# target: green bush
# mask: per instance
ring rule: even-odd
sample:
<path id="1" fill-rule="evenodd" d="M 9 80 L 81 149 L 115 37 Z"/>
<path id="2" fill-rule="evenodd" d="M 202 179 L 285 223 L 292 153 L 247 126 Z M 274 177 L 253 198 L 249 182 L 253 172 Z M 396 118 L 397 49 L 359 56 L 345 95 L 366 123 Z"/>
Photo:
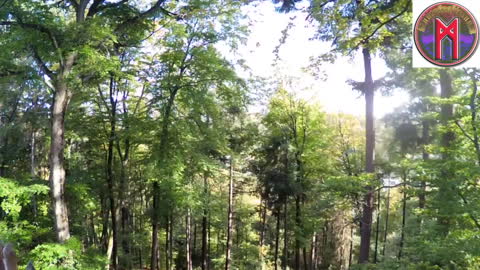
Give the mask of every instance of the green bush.
<path id="1" fill-rule="evenodd" d="M 30 260 L 34 262 L 36 269 L 53 270 L 85 270 L 104 269 L 107 263 L 107 259 L 94 250 L 89 250 L 83 251 L 81 242 L 77 238 L 72 238 L 64 244 L 50 243 L 40 245 L 31 251 L 30 256 Z"/>

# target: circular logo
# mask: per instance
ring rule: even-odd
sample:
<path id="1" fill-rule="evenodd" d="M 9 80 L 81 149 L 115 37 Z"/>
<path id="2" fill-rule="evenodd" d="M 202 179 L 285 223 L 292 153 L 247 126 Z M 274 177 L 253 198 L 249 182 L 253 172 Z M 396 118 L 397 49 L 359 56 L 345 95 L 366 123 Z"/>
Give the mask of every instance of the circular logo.
<path id="1" fill-rule="evenodd" d="M 428 61 L 438 66 L 453 66 L 458 65 L 466 61 L 474 52 L 478 43 L 478 33 L 479 31 L 476 19 L 466 8 L 458 4 L 450 2 L 440 2 L 430 6 L 421 13 L 416 22 L 414 28 L 414 33 L 415 45 L 422 56 Z"/>

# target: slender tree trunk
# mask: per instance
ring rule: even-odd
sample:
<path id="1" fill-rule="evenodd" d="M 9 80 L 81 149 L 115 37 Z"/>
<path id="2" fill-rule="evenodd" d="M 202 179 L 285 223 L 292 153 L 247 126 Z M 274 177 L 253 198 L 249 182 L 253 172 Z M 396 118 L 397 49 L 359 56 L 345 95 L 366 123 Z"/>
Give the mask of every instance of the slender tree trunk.
<path id="1" fill-rule="evenodd" d="M 109 96 L 110 104 L 110 130 L 107 157 L 107 182 L 109 193 L 108 191 L 110 206 L 110 212 L 112 228 L 112 234 L 113 240 L 112 247 L 111 264 L 111 268 L 115 270 L 117 269 L 118 261 L 118 235 L 117 214 L 117 210 L 115 201 L 114 180 L 113 170 L 114 154 L 114 148 L 116 133 L 116 118 L 117 102 L 115 98 L 115 84 L 114 79 L 115 78 L 111 77 L 110 82 Z"/>
<path id="2" fill-rule="evenodd" d="M 202 220 L 202 244 L 201 269 L 203 270 L 207 270 L 207 249 L 208 251 L 207 242 L 207 236 L 208 238 L 207 232 L 208 228 L 207 227 L 208 207 L 209 209 L 208 200 L 209 202 L 208 195 L 208 178 L 206 172 L 204 175 L 204 206 Z"/>
<path id="3" fill-rule="evenodd" d="M 36 133 L 35 129 L 32 128 L 31 137 L 31 146 L 30 167 L 31 175 L 32 179 L 35 179 L 36 175 L 36 160 L 35 156 L 36 152 Z M 34 193 L 32 196 L 32 205 L 33 209 L 34 219 L 36 219 L 38 214 L 37 205 L 36 195 Z"/>
<path id="4" fill-rule="evenodd" d="M 274 261 L 274 270 L 278 270 L 278 265 L 279 251 L 279 247 L 280 229 L 280 224 L 281 216 L 280 209 L 277 213 L 276 221 L 276 225 L 275 242 Z"/>
<path id="5" fill-rule="evenodd" d="M 36 151 L 36 132 L 33 128 L 31 134 L 31 143 L 30 162 L 30 172 L 32 177 L 35 177 L 36 175 L 36 157 L 35 159 Z"/>
<path id="6" fill-rule="evenodd" d="M 407 181 L 406 177 L 406 173 L 405 172 L 403 181 L 404 181 L 403 185 L 403 189 L 402 208 L 402 220 L 401 233 L 399 246 L 399 250 L 398 259 L 401 259 L 403 250 L 405 234 L 406 212 L 407 193 L 406 190 L 406 181 Z"/>
<path id="7" fill-rule="evenodd" d="M 302 248 L 303 258 L 303 262 L 304 270 L 309 270 L 309 266 L 307 257 L 308 257 L 307 251 L 306 247 L 304 247 Z"/>
<path id="8" fill-rule="evenodd" d="M 192 258 L 196 252 L 197 246 L 197 225 L 195 221 L 195 219 L 192 220 L 193 226 L 193 243 L 191 251 L 192 256 L 191 254 Z"/>
<path id="9" fill-rule="evenodd" d="M 166 251 L 165 262 L 166 270 L 170 270 L 169 255 L 169 244 L 170 246 L 169 238 L 171 233 L 169 229 L 170 229 L 170 222 L 171 222 L 169 217 L 167 214 L 165 229 L 166 234 L 165 239 L 165 253 Z"/>
<path id="10" fill-rule="evenodd" d="M 379 236 L 380 218 L 380 205 L 381 199 L 380 201 L 381 195 L 381 189 L 378 190 L 377 201 L 377 208 L 376 227 L 375 241 L 374 258 L 374 263 L 377 263 L 378 261 L 378 248 Z"/>
<path id="11" fill-rule="evenodd" d="M 288 216 L 287 210 L 288 202 L 288 198 L 285 198 L 284 207 L 284 239 L 283 258 L 283 270 L 287 270 L 288 260 Z"/>
<path id="12" fill-rule="evenodd" d="M 354 230 L 354 226 L 351 227 L 350 237 L 350 241 L 349 256 L 348 269 L 350 269 L 352 265 L 353 259 L 353 244 Z"/>
<path id="13" fill-rule="evenodd" d="M 18 269 L 17 265 L 18 263 L 18 259 L 12 245 L 11 244 L 7 244 L 3 249 L 3 263 L 1 264 L 4 264 L 5 270 L 16 270 Z"/>
<path id="14" fill-rule="evenodd" d="M 65 185 L 66 175 L 64 166 L 65 128 L 65 115 L 72 95 L 64 78 L 57 79 L 51 112 L 51 134 L 50 157 L 50 182 L 54 216 L 55 227 L 57 239 L 61 244 L 70 238 L 70 234 L 67 204 L 65 198 Z"/>
<path id="15" fill-rule="evenodd" d="M 374 89 L 371 65 L 371 57 L 369 49 L 363 48 L 363 54 L 365 74 L 364 90 L 366 105 L 366 165 L 365 169 L 366 173 L 375 174 L 374 159 L 375 140 L 374 117 Z M 374 198 L 372 187 L 367 187 L 367 193 L 364 198 L 362 218 L 361 217 L 360 240 L 360 246 L 359 263 L 368 263 L 369 259 L 370 249 L 371 232 Z"/>
<path id="16" fill-rule="evenodd" d="M 105 253 L 108 249 L 108 244 L 109 234 L 108 230 L 109 220 L 109 213 L 108 202 L 106 198 L 105 198 L 103 194 L 100 194 L 101 201 L 102 223 L 102 227 L 101 242 L 102 248 Z"/>
<path id="17" fill-rule="evenodd" d="M 478 132 L 477 113 L 478 86 L 478 81 L 476 75 L 478 71 L 476 68 L 473 73 L 469 74 L 471 78 L 472 84 L 472 92 L 470 96 L 470 104 L 469 104 L 471 115 L 470 120 L 470 124 L 472 128 L 472 135 L 467 138 L 471 140 L 475 149 L 477 160 L 477 164 L 480 165 L 480 141 Z"/>
<path id="18" fill-rule="evenodd" d="M 430 127 L 429 122 L 428 120 L 423 120 L 422 123 L 422 141 L 423 145 L 422 154 L 423 161 L 425 162 L 429 160 L 429 154 L 426 148 L 426 147 L 430 142 L 430 138 L 429 131 Z M 426 181 L 422 178 L 420 185 L 421 185 L 421 189 L 419 195 L 419 206 L 420 210 L 425 208 L 426 198 Z"/>
<path id="19" fill-rule="evenodd" d="M 151 260 L 151 269 L 156 270 L 158 267 L 158 259 L 157 261 L 159 250 L 158 236 L 159 228 L 159 218 L 158 214 L 160 209 L 159 200 L 160 202 L 160 187 L 158 181 L 153 182 L 153 200 L 152 223 L 152 237 Z M 176 95 L 178 92 L 179 88 L 174 88 L 171 92 L 164 113 L 164 117 L 161 130 L 159 151 L 160 155 L 159 159 L 161 163 L 166 161 L 167 144 L 169 132 L 170 117 L 172 112 Z"/>
<path id="20" fill-rule="evenodd" d="M 316 270 L 317 268 L 317 233 L 315 232 L 312 239 L 311 254 L 310 262 L 311 268 L 311 270 Z"/>
<path id="21" fill-rule="evenodd" d="M 170 227 L 169 242 L 170 244 L 168 250 L 169 266 L 170 266 L 169 270 L 172 269 L 173 265 L 173 229 L 173 214 L 170 214 Z"/>
<path id="22" fill-rule="evenodd" d="M 322 252 L 321 259 L 320 268 L 324 268 L 327 269 L 330 267 L 332 259 L 329 257 L 327 257 L 328 239 L 329 228 L 328 227 L 328 221 L 327 221 L 324 226 L 322 230 Z"/>
<path id="23" fill-rule="evenodd" d="M 191 211 L 190 209 L 187 209 L 186 224 L 186 254 L 187 270 L 192 270 L 193 268 L 192 263 L 192 259 L 191 240 L 192 242 L 191 235 Z"/>
<path id="24" fill-rule="evenodd" d="M 260 212 L 261 226 L 260 231 L 259 250 L 259 254 L 261 262 L 261 269 L 265 269 L 265 260 L 264 247 L 266 224 L 266 216 L 267 208 L 266 201 L 263 197 L 263 194 L 262 197 L 260 204 Z M 277 259 L 278 257 L 278 249 L 277 251 Z"/>
<path id="25" fill-rule="evenodd" d="M 139 247 L 139 255 L 138 253 L 139 259 L 139 269 L 143 269 L 143 254 L 142 247 Z"/>
<path id="26" fill-rule="evenodd" d="M 8 136 L 5 136 L 3 139 L 2 152 L 0 156 L 1 159 L 0 164 L 0 177 L 6 177 L 7 175 L 7 170 L 6 157 L 9 145 L 9 140 Z M 1 140 L 1 136 L 0 138 Z"/>
<path id="27" fill-rule="evenodd" d="M 266 200 L 262 200 L 261 203 L 261 223 L 260 242 L 260 248 L 261 250 L 264 245 L 266 229 L 266 219 L 267 209 Z"/>
<path id="28" fill-rule="evenodd" d="M 231 248 L 232 244 L 233 222 L 233 192 L 234 187 L 233 182 L 233 156 L 231 156 L 230 161 L 230 166 L 229 195 L 228 210 L 227 217 L 228 215 L 227 234 L 227 242 L 226 253 L 225 270 L 230 270 L 231 262 Z"/>
<path id="29" fill-rule="evenodd" d="M 210 269 L 210 265 L 211 243 L 211 214 L 209 211 L 208 224 L 208 241 L 207 258 L 207 269 Z"/>
<path id="30" fill-rule="evenodd" d="M 441 182 L 439 187 L 438 200 L 442 202 L 452 202 L 456 201 L 455 195 L 456 196 L 455 187 L 450 180 L 452 175 L 451 169 L 444 166 L 441 171 Z M 448 73 L 447 69 L 439 69 L 440 76 L 441 98 L 448 99 L 453 95 L 453 84 L 451 75 Z M 452 220 L 451 219 L 452 214 L 450 208 L 452 207 L 439 207 L 439 216 L 438 220 L 439 226 L 439 233 L 444 236 L 448 234 Z M 451 145 L 455 138 L 455 134 L 449 130 L 442 134 L 441 145 L 443 149 L 442 156 L 442 161 L 447 161 L 451 159 L 450 149 Z M 441 122 L 444 127 L 448 126 L 453 118 L 453 104 L 442 104 L 440 114 Z"/>
<path id="31" fill-rule="evenodd" d="M 121 214 L 121 233 L 119 238 L 121 239 L 121 244 L 123 252 L 122 267 L 126 267 L 128 269 L 132 269 L 132 264 L 130 256 L 131 250 L 130 239 L 129 237 L 131 233 L 131 216 L 128 203 L 126 198 L 130 195 L 128 184 L 127 174 L 126 170 L 129 162 L 129 158 L 130 144 L 129 139 L 126 139 L 125 146 L 125 150 L 123 156 L 120 151 L 120 146 L 118 144 L 118 149 L 119 155 L 121 159 L 120 178 L 119 203 L 120 210 Z"/>
<path id="32" fill-rule="evenodd" d="M 0 177 L 6 177 L 8 173 L 7 174 L 8 169 L 7 162 L 8 158 L 7 156 L 9 148 L 9 135 L 7 131 L 3 136 L 0 136 L 0 144 L 1 142 L 2 146 L 0 149 Z M 14 100 L 13 107 L 6 118 L 7 118 L 5 122 L 3 122 L 1 118 L 0 120 L 0 125 L 6 125 L 14 123 L 18 109 L 18 105 L 19 105 L 22 93 L 20 92 L 21 93 L 14 97 Z M 0 109 L 2 108 L 2 104 L 0 104 Z M 3 143 L 2 141 L 3 138 Z"/>
<path id="33" fill-rule="evenodd" d="M 301 214 L 300 197 L 297 195 L 295 199 L 295 222 L 297 229 L 296 227 L 295 244 L 295 265 L 294 269 L 296 270 L 300 270 L 300 245 L 299 232 L 301 229 Z"/>
<path id="34" fill-rule="evenodd" d="M 91 223 L 90 221 L 91 226 L 91 230 L 93 235 L 93 243 L 95 247 L 98 247 L 98 235 L 95 229 L 95 217 L 92 213 L 92 215 L 90 215 Z"/>
<path id="35" fill-rule="evenodd" d="M 385 227 L 384 235 L 383 244 L 382 256 L 385 257 L 386 246 L 388 233 L 389 212 L 390 208 L 389 206 L 390 204 L 390 189 L 389 187 L 387 191 L 386 208 Z"/>
<path id="36" fill-rule="evenodd" d="M 158 268 L 158 261 L 157 261 L 159 250 L 159 242 L 158 238 L 159 228 L 158 219 L 159 199 L 159 195 L 160 191 L 159 184 L 156 180 L 153 184 L 153 209 L 152 232 L 152 237 L 151 260 L 151 264 L 150 266 L 152 270 L 157 270 Z"/>
<path id="37" fill-rule="evenodd" d="M 236 222 L 234 226 L 235 230 L 233 231 L 236 233 L 234 233 L 236 237 L 235 236 L 236 242 L 235 240 L 235 245 L 238 250 L 241 239 L 241 222 Z"/>

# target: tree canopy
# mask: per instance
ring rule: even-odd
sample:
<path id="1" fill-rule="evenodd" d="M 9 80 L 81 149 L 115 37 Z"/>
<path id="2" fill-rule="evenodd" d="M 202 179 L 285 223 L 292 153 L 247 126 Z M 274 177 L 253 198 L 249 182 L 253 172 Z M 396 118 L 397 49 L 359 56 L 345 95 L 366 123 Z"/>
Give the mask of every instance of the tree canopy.
<path id="1" fill-rule="evenodd" d="M 201 269 L 276 269 L 312 270 L 333 269 L 478 269 L 480 265 L 480 201 L 478 180 L 480 159 L 478 69 L 416 69 L 411 67 L 412 0 L 369 1 L 359 0 L 273 1 L 278 12 L 301 14 L 317 30 L 311 38 L 331 45 L 305 66 L 318 67 L 348 57 L 364 69 L 364 80 L 343 83 L 365 99 L 365 116 L 331 112 L 315 99 L 302 96 L 299 85 L 289 80 L 289 74 L 261 80 L 253 74 L 245 75 L 243 59 L 233 60 L 241 48 L 245 48 L 251 26 L 244 8 L 256 1 L 202 0 L 181 1 L 71 0 L 49 1 L 24 0 L 0 0 L 0 166 L 0 269 L 12 269 L 1 261 L 15 250 L 19 269 Z M 394 112 L 378 118 L 375 114 L 375 97 L 403 91 L 410 99 Z M 379 70 L 373 59 L 382 59 L 388 72 L 378 79 L 371 74 Z M 274 55 L 288 39 L 288 26 L 283 33 Z"/>

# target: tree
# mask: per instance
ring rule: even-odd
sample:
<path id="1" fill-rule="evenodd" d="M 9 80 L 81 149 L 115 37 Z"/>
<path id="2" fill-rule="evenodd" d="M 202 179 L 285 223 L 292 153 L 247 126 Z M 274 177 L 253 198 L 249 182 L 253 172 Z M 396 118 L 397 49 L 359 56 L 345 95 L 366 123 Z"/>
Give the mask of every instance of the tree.
<path id="1" fill-rule="evenodd" d="M 139 43 L 138 37 L 122 40 L 125 32 L 131 31 L 132 26 L 142 34 L 145 30 L 138 29 L 138 25 L 142 25 L 144 19 L 150 17 L 160 11 L 164 1 L 157 1 L 147 10 L 142 12 L 133 6 L 133 14 L 127 15 L 124 21 L 112 23 L 109 19 L 116 11 L 120 11 L 127 4 L 123 2 L 111 5 L 102 1 L 95 1 L 83 0 L 79 2 L 75 1 L 62 2 L 57 8 L 54 3 L 29 2 L 27 6 L 35 9 L 26 9 L 24 5 L 16 2 L 9 2 L 4 5 L 3 20 L 0 25 L 9 26 L 11 29 L 5 38 L 13 50 L 28 50 L 38 66 L 39 72 L 53 92 L 53 99 L 51 107 L 50 179 L 52 194 L 52 202 L 58 241 L 63 242 L 70 238 L 70 232 L 67 205 L 65 201 L 65 169 L 64 165 L 65 129 L 65 117 L 68 107 L 76 88 L 91 77 L 97 77 L 115 69 L 115 64 L 106 63 L 110 58 L 101 52 L 104 45 L 119 46 L 123 43 Z M 64 11 L 71 17 L 64 21 L 56 21 L 55 13 Z M 103 62 L 99 69 L 86 69 L 91 61 Z M 83 33 L 87 34 L 76 39 L 76 34 Z M 14 38 L 18 36 L 23 37 L 19 40 Z"/>
<path id="2" fill-rule="evenodd" d="M 311 5 L 311 14 L 320 24 L 321 30 L 318 34 L 318 38 L 322 40 L 333 40 L 334 51 L 345 54 L 349 54 L 361 47 L 363 58 L 365 74 L 365 80 L 361 83 L 354 83 L 354 87 L 364 93 L 366 105 L 366 133 L 365 172 L 375 175 L 374 161 L 375 141 L 374 118 L 374 91 L 380 84 L 373 81 L 371 61 L 371 53 L 378 49 L 382 44 L 391 46 L 404 42 L 400 40 L 393 40 L 396 31 L 401 32 L 402 27 L 401 22 L 402 16 L 410 10 L 410 1 L 391 1 L 381 4 L 374 2 L 365 2 L 360 0 L 347 4 L 342 1 L 313 1 Z M 372 187 L 367 187 L 368 192 L 365 196 L 363 214 L 361 222 L 361 238 L 359 263 L 365 263 L 369 261 L 369 255 L 374 195 Z M 352 28 L 354 35 L 350 35 Z"/>

